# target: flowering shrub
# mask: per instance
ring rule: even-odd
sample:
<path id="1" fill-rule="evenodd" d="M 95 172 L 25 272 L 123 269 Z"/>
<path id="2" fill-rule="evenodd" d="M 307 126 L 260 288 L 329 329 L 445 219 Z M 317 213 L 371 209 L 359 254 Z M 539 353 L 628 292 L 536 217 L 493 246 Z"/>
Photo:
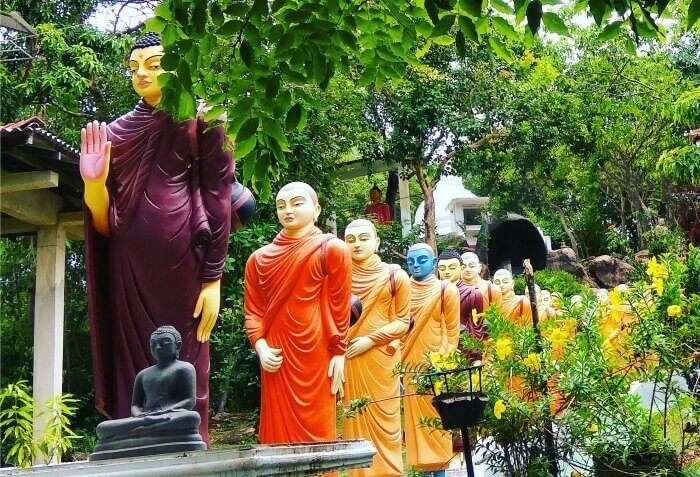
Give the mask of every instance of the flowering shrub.
<path id="1" fill-rule="evenodd" d="M 532 326 L 519 326 L 507 320 L 493 307 L 485 313 L 490 339 L 484 342 L 463 337 L 463 347 L 479 351 L 484 365 L 480 383 L 489 401 L 480 430 L 479 446 L 491 468 L 510 476 L 547 475 L 545 435 L 551 431 L 557 460 L 584 474 L 611 475 L 623 470 L 628 475 L 682 475 L 683 457 L 698 449 L 698 405 L 693 395 L 700 393 L 700 329 L 700 250 L 692 247 L 684 258 L 667 255 L 650 259 L 643 274 L 633 283 L 613 290 L 600 303 L 589 293 L 579 302 L 563 301 L 559 314 L 549 315 L 539 323 L 539 335 Z M 428 371 L 437 371 L 466 366 L 467 358 L 456 353 L 448 356 L 429 355 Z M 645 403 L 631 389 L 642 385 L 651 387 L 654 398 Z M 450 390 L 465 389 L 469 384 L 463 376 L 449 383 Z M 686 377 L 692 392 L 685 391 L 682 376 Z"/>

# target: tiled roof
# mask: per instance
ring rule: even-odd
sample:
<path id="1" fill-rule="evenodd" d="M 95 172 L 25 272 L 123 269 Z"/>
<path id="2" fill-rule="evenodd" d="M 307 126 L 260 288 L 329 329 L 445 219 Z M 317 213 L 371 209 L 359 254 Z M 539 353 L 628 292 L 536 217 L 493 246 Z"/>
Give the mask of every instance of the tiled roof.
<path id="1" fill-rule="evenodd" d="M 24 133 L 33 134 L 38 136 L 55 147 L 59 151 L 75 160 L 79 160 L 79 150 L 73 147 L 49 131 L 45 129 L 46 125 L 43 120 L 35 116 L 17 122 L 0 125 L 0 137 L 7 134 Z"/>

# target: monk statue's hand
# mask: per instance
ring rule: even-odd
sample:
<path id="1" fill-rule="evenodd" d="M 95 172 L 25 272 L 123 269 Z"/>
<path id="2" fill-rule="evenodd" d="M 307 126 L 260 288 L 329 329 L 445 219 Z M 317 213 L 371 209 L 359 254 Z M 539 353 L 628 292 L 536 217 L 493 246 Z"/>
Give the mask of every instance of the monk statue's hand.
<path id="1" fill-rule="evenodd" d="M 79 167 L 81 175 L 87 187 L 94 186 L 104 186 L 108 175 L 111 152 L 111 142 L 107 140 L 107 124 L 94 121 L 81 129 L 81 145 Z"/>
<path id="2" fill-rule="evenodd" d="M 346 358 L 352 358 L 358 356 L 370 350 L 375 346 L 375 342 L 370 338 L 365 336 L 361 336 L 351 340 L 348 348 L 346 352 Z"/>
<path id="3" fill-rule="evenodd" d="M 344 396 L 343 385 L 345 381 L 344 374 L 345 355 L 335 355 L 330 360 L 328 372 L 328 377 L 331 378 L 331 394 L 336 395 L 342 398 Z"/>
<path id="4" fill-rule="evenodd" d="M 283 358 L 281 355 L 283 349 L 273 348 L 268 345 L 265 339 L 261 338 L 255 344 L 255 349 L 260 361 L 261 367 L 266 371 L 273 373 L 278 371 L 282 364 Z"/>
<path id="5" fill-rule="evenodd" d="M 197 340 L 202 343 L 207 342 L 210 338 L 211 333 L 216 323 L 220 306 L 220 280 L 203 284 L 194 310 L 193 317 L 196 318 L 201 315 L 201 319 L 197 331 Z"/>

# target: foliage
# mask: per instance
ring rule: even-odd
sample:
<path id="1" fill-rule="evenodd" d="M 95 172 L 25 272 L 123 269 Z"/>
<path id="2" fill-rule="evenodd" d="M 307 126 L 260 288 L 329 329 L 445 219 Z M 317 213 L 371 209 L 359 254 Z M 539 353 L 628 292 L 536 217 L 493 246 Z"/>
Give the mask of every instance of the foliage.
<path id="1" fill-rule="evenodd" d="M 310 0 L 276 1 L 269 4 L 266 0 L 244 1 L 167 0 L 156 9 L 156 16 L 147 22 L 148 28 L 161 34 L 166 52 L 162 65 L 172 73 L 163 77 L 164 91 L 163 106 L 181 119 L 195 115 L 195 98 L 202 98 L 212 107 L 211 118 L 228 112 L 227 130 L 236 140 L 244 168 L 243 177 L 266 197 L 271 193 L 269 176 L 275 177 L 279 167 L 285 165 L 290 147 L 286 133 L 304 127 L 306 106 L 314 100 L 304 92 L 304 86 L 313 84 L 325 89 L 336 72 L 355 74 L 361 86 L 374 82 L 379 89 L 388 80 L 401 79 L 407 64 L 413 64 L 433 45 L 455 45 L 460 55 L 465 56 L 467 42 L 482 41 L 503 59 L 511 60 L 512 54 L 500 37 L 523 38 L 530 43 L 542 24 L 546 30 L 561 35 L 569 35 L 567 27 L 555 11 L 545 11 L 540 0 L 509 2 L 493 0 L 488 10 L 479 2 L 430 0 L 415 3 L 392 0 L 381 2 L 319 2 Z M 608 23 L 603 36 L 628 35 L 622 25 L 629 25 L 633 37 L 656 37 L 659 33 L 656 20 L 667 7 L 668 1 L 647 2 L 602 0 L 595 2 L 578 2 L 580 8 L 587 8 L 599 26 L 607 22 L 608 14 L 614 11 L 624 20 Z M 527 25 L 524 35 L 518 26 L 526 19 Z M 691 7 L 688 27 L 695 22 Z"/>
<path id="2" fill-rule="evenodd" d="M 62 394 L 48 400 L 39 416 L 46 420 L 42 438 L 37 442 L 33 442 L 33 424 L 34 402 L 30 390 L 25 381 L 21 380 L 16 383 L 7 384 L 0 392 L 0 425 L 3 429 L 2 441 L 4 461 L 13 465 L 21 467 L 31 467 L 33 456 L 42 455 L 49 461 L 55 458 L 60 459 L 73 445 L 73 441 L 79 437 L 71 429 L 70 417 L 75 415 L 77 400 L 69 394 Z"/>
<path id="3" fill-rule="evenodd" d="M 547 290 L 551 292 L 556 292 L 561 296 L 565 298 L 581 294 L 587 289 L 587 286 L 578 281 L 575 276 L 567 272 L 558 270 L 550 270 L 546 269 L 536 271 L 534 275 L 535 283 L 543 290 Z M 517 276 L 514 280 L 514 291 L 518 294 L 526 294 L 526 286 L 523 276 Z"/>

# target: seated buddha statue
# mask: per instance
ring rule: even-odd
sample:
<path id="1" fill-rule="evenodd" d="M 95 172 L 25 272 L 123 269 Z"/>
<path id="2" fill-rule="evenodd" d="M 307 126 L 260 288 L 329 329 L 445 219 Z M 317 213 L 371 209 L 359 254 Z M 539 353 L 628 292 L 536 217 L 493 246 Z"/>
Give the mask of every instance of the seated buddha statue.
<path id="1" fill-rule="evenodd" d="M 132 417 L 104 421 L 97 426 L 98 442 L 89 460 L 96 460 L 205 449 L 206 447 L 199 432 L 200 414 L 193 410 L 196 403 L 196 373 L 193 365 L 178 359 L 182 341 L 180 333 L 173 326 L 161 326 L 152 333 L 150 339 L 150 350 L 156 364 L 140 371 L 136 376 L 133 388 L 131 411 Z"/>

